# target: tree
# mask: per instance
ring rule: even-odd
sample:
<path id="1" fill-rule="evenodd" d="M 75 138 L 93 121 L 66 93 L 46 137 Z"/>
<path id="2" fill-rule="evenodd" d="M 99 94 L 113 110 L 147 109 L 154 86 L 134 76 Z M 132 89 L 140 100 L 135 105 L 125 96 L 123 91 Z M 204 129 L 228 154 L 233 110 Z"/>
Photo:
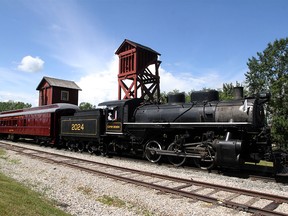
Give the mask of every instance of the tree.
<path id="1" fill-rule="evenodd" d="M 163 104 L 166 103 L 167 103 L 167 96 L 168 94 L 164 91 L 165 92 L 160 92 L 159 102 Z"/>
<path id="2" fill-rule="evenodd" d="M 223 87 L 219 92 L 219 96 L 220 100 L 229 100 L 233 98 L 233 90 L 234 86 L 233 83 L 225 83 L 224 82 Z"/>
<path id="3" fill-rule="evenodd" d="M 288 146 L 288 38 L 277 40 L 276 39 L 273 43 L 269 43 L 266 49 L 262 52 L 257 52 L 257 57 L 252 57 L 250 60 L 249 58 L 247 63 L 249 70 L 245 75 L 246 77 L 246 82 L 248 86 L 249 93 L 254 94 L 265 91 L 270 91 L 271 95 L 271 99 L 269 103 L 268 110 L 270 117 L 272 121 L 272 136 L 275 142 Z"/>
<path id="4" fill-rule="evenodd" d="M 234 86 L 234 84 L 232 83 L 225 83 L 223 84 L 223 88 L 217 91 L 219 91 L 219 99 L 222 100 L 229 100 L 233 99 L 234 95 L 234 87 L 240 87 L 241 87 L 241 84 L 237 81 L 236 80 L 236 85 Z M 246 92 L 245 87 L 244 89 L 244 95 L 247 95 L 245 94 Z"/>
<path id="5" fill-rule="evenodd" d="M 89 110 L 97 108 L 95 107 L 97 106 L 90 104 L 92 103 L 86 102 L 81 102 L 79 106 L 80 110 Z"/>
<path id="6" fill-rule="evenodd" d="M 22 109 L 24 108 L 28 108 L 32 107 L 32 105 L 28 103 L 21 102 L 17 102 L 10 100 L 7 102 L 0 102 L 0 112 L 12 110 Z"/>

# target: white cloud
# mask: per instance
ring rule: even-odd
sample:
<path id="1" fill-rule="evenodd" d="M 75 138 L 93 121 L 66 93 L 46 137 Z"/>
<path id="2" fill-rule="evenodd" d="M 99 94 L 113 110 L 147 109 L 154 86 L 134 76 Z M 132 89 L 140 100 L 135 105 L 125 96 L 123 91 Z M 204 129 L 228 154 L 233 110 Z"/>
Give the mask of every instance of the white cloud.
<path id="1" fill-rule="evenodd" d="M 33 4 L 34 10 L 39 13 L 45 25 L 44 31 L 39 35 L 40 37 L 39 43 L 43 45 L 50 52 L 50 56 L 58 61 L 62 64 L 69 66 L 75 70 L 86 74 L 91 72 L 91 68 L 99 70 L 103 70 L 103 62 L 107 62 L 107 59 L 111 58 L 111 54 L 115 48 L 112 41 L 109 39 L 109 35 L 105 35 L 101 29 L 101 25 L 98 24 L 99 21 L 95 20 L 91 21 L 91 18 L 85 9 L 74 1 L 64 2 L 66 1 L 55 1 L 42 4 Z M 59 8 L 65 8 L 65 10 L 59 10 Z"/>
<path id="2" fill-rule="evenodd" d="M 44 6 L 38 5 L 37 10 L 41 7 L 41 16 L 46 22 L 48 32 L 44 31 L 40 42 L 49 49 L 50 55 L 65 65 L 69 66 L 71 70 L 65 71 L 57 74 L 57 78 L 64 79 L 75 79 L 82 91 L 79 92 L 79 103 L 84 102 L 88 102 L 97 105 L 101 102 L 109 100 L 116 100 L 118 97 L 118 84 L 117 80 L 118 68 L 118 58 L 116 55 L 111 61 L 111 54 L 115 48 L 115 40 L 108 36 L 102 33 L 101 26 L 97 25 L 97 22 L 91 22 L 85 12 L 77 4 L 73 5 L 70 1 L 67 5 L 62 2 L 53 3 Z M 196 70 L 202 72 L 200 76 L 192 71 L 188 71 L 188 73 L 177 73 L 174 71 L 168 71 L 161 67 L 160 70 L 160 92 L 164 91 L 168 92 L 176 89 L 187 92 L 193 89 L 200 90 L 204 87 L 211 88 L 221 88 L 223 83 L 228 82 L 219 71 L 215 70 L 202 69 Z M 25 63 L 22 63 L 18 68 L 24 68 Z M 65 5 L 65 11 L 58 9 Z M 105 65 L 106 61 L 109 64 Z"/>
<path id="3" fill-rule="evenodd" d="M 42 70 L 44 66 L 44 61 L 38 57 L 33 57 L 28 55 L 28 56 L 23 57 L 22 61 L 21 62 L 19 66 L 18 64 L 18 69 L 25 72 L 32 72 L 30 73 L 38 72 Z"/>
<path id="4" fill-rule="evenodd" d="M 214 88 L 216 89 L 222 87 L 221 81 L 219 78 L 219 74 L 216 72 L 212 72 L 202 73 L 206 75 L 202 76 L 196 76 L 198 77 L 193 76 L 193 72 L 187 73 L 177 73 L 176 75 L 170 72 L 165 71 L 165 69 L 161 68 L 160 69 L 160 91 L 163 92 L 165 91 L 166 93 L 175 89 L 179 90 L 180 92 L 185 91 L 183 92 L 188 92 L 192 90 L 200 90 L 204 88 L 205 87 L 210 88 Z"/>
<path id="5" fill-rule="evenodd" d="M 215 89 L 220 89 L 223 87 L 223 83 L 231 83 L 236 84 L 236 81 L 243 83 L 245 79 L 244 75 L 245 69 L 239 67 L 233 74 L 225 70 L 215 69 L 209 69 L 205 68 L 195 69 L 189 72 L 183 73 L 168 72 L 164 68 L 160 68 L 159 72 L 160 76 L 160 91 L 163 92 L 165 91 L 167 93 L 176 89 L 182 92 L 188 92 L 192 90 L 200 91 L 204 88 Z"/>
<path id="6" fill-rule="evenodd" d="M 82 77 L 77 83 L 82 90 L 79 94 L 79 103 L 84 102 L 88 102 L 94 105 L 97 105 L 102 102 L 112 100 L 118 100 L 118 80 L 117 76 L 118 72 L 119 61 L 117 56 L 113 56 L 115 57 L 110 61 L 105 69 L 101 71 L 94 70 L 90 70 L 89 74 Z M 196 78 L 192 74 L 194 73 L 186 73 L 176 74 L 169 72 L 165 71 L 165 69 L 160 67 L 159 71 L 160 77 L 160 91 L 167 93 L 176 89 L 180 91 L 188 92 L 192 90 L 200 90 L 205 87 L 217 89 L 222 87 L 223 81 L 218 73 L 214 71 L 209 71 L 203 72 L 204 75 Z"/>
<path id="7" fill-rule="evenodd" d="M 14 90 L 16 91 L 8 91 L 10 92 L 4 91 L 0 91 L 0 101 L 2 102 L 6 102 L 10 100 L 17 102 L 20 102 L 29 103 L 33 106 L 38 106 L 38 95 L 39 93 L 33 89 L 31 91 L 25 92 L 22 91 L 22 92 L 16 89 Z"/>
<path id="8" fill-rule="evenodd" d="M 7 68 L 1 68 L 0 66 L 0 86 L 2 87 L 0 90 L 0 101 L 10 101 L 8 100 L 18 101 L 26 103 L 31 103 L 33 107 L 38 105 L 38 91 L 36 91 L 36 88 L 41 80 L 42 76 L 41 74 L 37 73 L 33 73 L 25 74 L 15 70 Z M 10 78 L 13 77 L 13 79 Z"/>
<path id="9" fill-rule="evenodd" d="M 94 105 L 97 105 L 102 102 L 109 100 L 116 100 L 118 95 L 117 81 L 118 67 L 118 57 L 115 56 L 108 64 L 106 68 L 106 69 L 97 72 L 96 70 L 91 71 L 88 75 L 83 76 L 77 84 L 82 90 L 79 94 L 79 103 L 84 102 L 88 102 Z"/>

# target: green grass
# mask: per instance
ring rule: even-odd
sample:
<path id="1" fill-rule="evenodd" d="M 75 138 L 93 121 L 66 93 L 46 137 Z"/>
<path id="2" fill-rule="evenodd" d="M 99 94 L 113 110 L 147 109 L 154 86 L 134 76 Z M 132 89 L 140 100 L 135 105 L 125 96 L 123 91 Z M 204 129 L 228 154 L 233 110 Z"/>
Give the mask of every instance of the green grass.
<path id="1" fill-rule="evenodd" d="M 265 161 L 261 160 L 259 163 L 245 162 L 245 164 L 255 165 L 260 166 L 273 167 L 273 162 Z"/>
<path id="2" fill-rule="evenodd" d="M 54 207 L 57 206 L 61 206 L 65 207 L 67 205 L 64 203 L 60 203 L 49 201 L 42 197 L 41 194 L 34 192 L 27 187 L 24 186 L 12 179 L 3 175 L 0 171 L 0 216 L 4 215 L 11 216 L 31 216 L 29 215 L 38 216 L 68 216 L 68 214 Z M 95 200 L 105 205 L 120 208 L 126 208 L 130 210 L 132 209 L 137 212 L 137 214 L 145 216 L 153 216 L 154 214 L 148 210 L 144 208 L 140 207 L 136 204 L 130 203 L 120 199 L 116 196 L 102 195 L 104 196 L 97 197 Z M 93 196 L 93 189 L 90 187 L 81 185 L 77 187 L 77 191 L 87 196 Z M 5 150 L 0 148 L 0 160 L 4 160 L 10 163 L 17 164 L 22 162 L 18 160 L 11 160 L 7 154 Z M 63 177 L 61 181 L 65 182 L 66 178 Z"/>
<path id="3" fill-rule="evenodd" d="M 37 216 L 49 216 L 53 215 L 62 216 L 67 216 L 70 215 L 56 208 L 52 202 L 45 199 L 39 194 L 31 190 L 10 178 L 0 173 L 0 215 L 15 216 L 21 215 L 22 216 L 30 215 Z"/>

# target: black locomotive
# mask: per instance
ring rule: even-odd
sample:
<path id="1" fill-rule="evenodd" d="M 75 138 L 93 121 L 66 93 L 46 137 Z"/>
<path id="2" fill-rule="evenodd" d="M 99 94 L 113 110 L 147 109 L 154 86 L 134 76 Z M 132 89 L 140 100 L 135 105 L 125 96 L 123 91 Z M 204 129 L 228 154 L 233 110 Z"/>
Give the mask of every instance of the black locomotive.
<path id="1" fill-rule="evenodd" d="M 167 104 L 147 104 L 141 99 L 132 99 L 112 101 L 101 103 L 97 109 L 90 111 L 78 111 L 72 116 L 65 116 L 61 118 L 60 140 L 70 148 L 76 148 L 81 151 L 87 148 L 89 152 L 99 153 L 106 155 L 110 153 L 142 154 L 150 161 L 156 163 L 164 156 L 174 165 L 180 166 L 189 158 L 193 159 L 197 166 L 204 169 L 209 169 L 215 166 L 224 167 L 237 167 L 245 162 L 257 162 L 261 160 L 278 161 L 277 167 L 282 169 L 286 164 L 287 156 L 276 160 L 271 148 L 270 131 L 266 126 L 264 109 L 264 105 L 269 99 L 270 95 L 266 94 L 243 98 L 242 88 L 236 88 L 235 99 L 228 101 L 219 101 L 218 91 L 200 92 L 192 92 L 190 103 L 186 103 L 184 94 L 169 95 Z"/>
<path id="2" fill-rule="evenodd" d="M 20 138 L 32 138 L 40 144 L 64 145 L 71 149 L 81 151 L 87 150 L 91 153 L 107 155 L 118 153 L 142 155 L 152 162 L 159 162 L 162 157 L 166 158 L 176 166 L 181 166 L 188 158 L 192 159 L 197 166 L 204 169 L 210 169 L 215 166 L 235 168 L 247 162 L 257 163 L 261 160 L 273 162 L 276 173 L 288 173 L 288 154 L 280 152 L 273 152 L 270 137 L 270 131 L 266 124 L 264 107 L 271 95 L 266 94 L 243 98 L 243 88 L 236 88 L 234 100 L 227 101 L 219 101 L 218 91 L 200 92 L 193 92 L 191 96 L 191 102 L 186 103 L 184 94 L 168 95 L 168 104 L 149 104 L 142 99 L 133 99 L 110 101 L 101 103 L 97 109 L 86 111 L 79 111 L 78 106 L 66 104 L 58 104 L 8 112 L 0 113 L 0 138 L 16 140 Z"/>

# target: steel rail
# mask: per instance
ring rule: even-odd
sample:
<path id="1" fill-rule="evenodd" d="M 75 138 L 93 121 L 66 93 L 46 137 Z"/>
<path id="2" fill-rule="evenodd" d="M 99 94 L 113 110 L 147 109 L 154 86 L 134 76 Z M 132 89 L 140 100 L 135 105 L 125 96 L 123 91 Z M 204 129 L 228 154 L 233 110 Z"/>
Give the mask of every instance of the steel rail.
<path id="1" fill-rule="evenodd" d="M 288 214 L 273 211 L 277 206 L 283 203 L 288 203 L 288 198 L 280 196 L 242 189 L 235 188 L 212 184 L 205 182 L 203 182 L 175 177 L 162 175 L 160 174 L 126 168 L 108 164 L 101 163 L 84 159 L 77 158 L 54 153 L 46 152 L 45 151 L 16 146 L 18 150 L 14 148 L 6 148 L 32 157 L 73 168 L 79 169 L 90 173 L 97 174 L 117 180 L 162 191 L 162 192 L 174 194 L 185 197 L 207 202 L 215 204 L 249 212 L 257 214 L 272 215 L 280 215 L 287 216 Z M 192 191 L 185 191 L 180 189 L 189 187 L 194 185 L 233 193 L 238 196 L 243 195 L 247 195 L 252 197 L 256 197 L 260 199 L 267 199 L 273 202 L 262 208 L 254 207 L 252 206 L 234 202 L 228 199 L 228 200 L 216 198 L 210 196 L 198 194 Z M 177 187 L 168 187 L 155 184 L 131 178 L 99 170 L 97 170 L 81 166 L 74 163 L 69 163 L 72 161 L 78 161 L 86 163 L 91 163 L 97 165 L 128 172 L 135 173 L 141 175 L 168 180 L 179 183 L 185 184 Z M 37 155 L 38 153 L 47 155 L 52 156 L 61 157 L 68 160 L 58 160 L 39 155 Z M 26 150 L 35 151 L 36 153 L 27 152 L 23 152 Z"/>

